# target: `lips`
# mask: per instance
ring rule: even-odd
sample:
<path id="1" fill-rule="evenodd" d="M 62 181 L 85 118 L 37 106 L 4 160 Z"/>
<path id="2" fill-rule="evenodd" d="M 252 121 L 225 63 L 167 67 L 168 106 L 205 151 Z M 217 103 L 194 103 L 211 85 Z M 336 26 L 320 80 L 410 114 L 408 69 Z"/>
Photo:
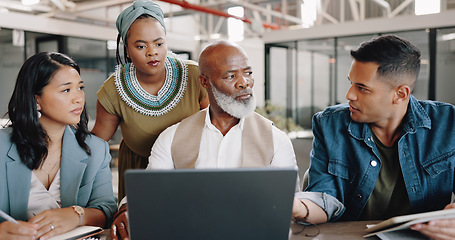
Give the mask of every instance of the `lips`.
<path id="1" fill-rule="evenodd" d="M 250 98 L 252 94 L 239 94 L 241 95 L 237 95 L 236 98 L 238 100 L 244 100 Z"/>
<path id="2" fill-rule="evenodd" d="M 159 65 L 160 61 L 156 60 L 152 60 L 154 61 L 149 61 L 147 64 L 147 65 L 155 67 Z"/>
<path id="3" fill-rule="evenodd" d="M 71 113 L 78 115 L 80 115 L 81 114 L 83 109 L 81 108 L 83 107 L 78 107 L 80 108 L 77 108 L 71 111 Z"/>
<path id="4" fill-rule="evenodd" d="M 349 109 L 351 112 L 358 111 L 360 110 L 349 103 Z"/>

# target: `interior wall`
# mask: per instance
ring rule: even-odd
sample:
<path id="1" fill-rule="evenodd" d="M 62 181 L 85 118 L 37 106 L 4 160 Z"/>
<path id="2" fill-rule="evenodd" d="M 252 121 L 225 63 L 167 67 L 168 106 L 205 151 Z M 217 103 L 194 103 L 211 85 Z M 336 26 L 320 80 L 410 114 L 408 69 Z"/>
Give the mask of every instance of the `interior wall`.
<path id="1" fill-rule="evenodd" d="M 12 43 L 2 42 L 0 44 L 0 83 L 2 87 L 0 89 L 0 118 L 4 118 L 3 117 L 7 112 L 8 104 L 12 94 L 18 73 L 23 63 L 24 51 L 22 47 L 13 46 Z"/>

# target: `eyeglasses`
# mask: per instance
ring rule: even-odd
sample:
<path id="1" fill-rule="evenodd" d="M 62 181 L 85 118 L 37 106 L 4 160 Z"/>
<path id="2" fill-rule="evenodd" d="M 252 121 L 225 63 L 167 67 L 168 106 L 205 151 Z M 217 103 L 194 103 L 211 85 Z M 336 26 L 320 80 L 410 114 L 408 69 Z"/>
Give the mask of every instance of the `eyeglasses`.
<path id="1" fill-rule="evenodd" d="M 320 231 L 319 227 L 317 225 L 309 223 L 298 221 L 294 222 L 294 220 L 291 224 L 291 230 L 292 234 L 296 235 L 300 234 L 304 232 L 307 226 L 308 226 L 307 231 L 310 230 L 312 231 L 310 232 L 314 232 L 314 228 L 315 230 L 316 228 L 315 233 L 305 233 L 304 236 L 309 237 L 315 237 L 319 235 Z"/>

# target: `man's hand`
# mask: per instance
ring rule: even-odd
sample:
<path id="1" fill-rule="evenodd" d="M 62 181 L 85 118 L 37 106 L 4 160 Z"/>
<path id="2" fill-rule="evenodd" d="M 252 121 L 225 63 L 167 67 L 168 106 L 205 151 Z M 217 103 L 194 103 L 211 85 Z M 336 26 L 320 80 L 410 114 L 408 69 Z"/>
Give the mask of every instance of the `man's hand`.
<path id="1" fill-rule="evenodd" d="M 430 221 L 427 223 L 423 223 L 412 225 L 410 229 L 418 231 L 432 239 L 437 240 L 448 240 L 455 239 L 455 219 L 444 219 L 440 220 L 434 220 Z M 448 209 L 455 208 L 455 203 L 450 204 L 448 205 L 443 209 Z"/>
<path id="2" fill-rule="evenodd" d="M 123 204 L 118 211 L 114 218 L 114 220 L 110 230 L 111 238 L 112 240 L 123 239 L 128 239 L 128 224 L 127 205 Z"/>
<path id="3" fill-rule="evenodd" d="M 3 221 L 5 222 L 0 223 L 0 239 L 12 239 L 25 240 L 27 239 L 32 240 L 36 239 L 38 224 L 33 224 L 26 222 L 18 221 L 18 224 L 7 221 Z"/>

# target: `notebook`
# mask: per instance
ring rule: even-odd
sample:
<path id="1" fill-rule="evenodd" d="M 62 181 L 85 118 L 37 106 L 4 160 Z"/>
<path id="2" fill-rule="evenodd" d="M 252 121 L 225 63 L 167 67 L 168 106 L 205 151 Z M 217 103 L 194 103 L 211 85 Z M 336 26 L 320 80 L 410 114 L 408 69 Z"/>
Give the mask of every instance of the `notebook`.
<path id="1" fill-rule="evenodd" d="M 263 239 L 287 240 L 289 236 L 289 229 L 291 221 L 293 200 L 297 176 L 297 169 L 267 168 L 244 169 L 221 169 L 137 170 L 128 170 L 125 174 L 126 191 L 128 199 L 129 234 L 132 240 L 151 239 L 164 239 L 168 240 L 177 239 L 193 240 L 216 239 L 242 240 Z"/>
<path id="2" fill-rule="evenodd" d="M 455 209 L 448 209 L 444 210 L 439 210 L 428 212 L 413 214 L 398 216 L 390 218 L 366 229 L 367 234 L 363 237 L 368 237 L 382 233 L 386 233 L 389 232 L 409 229 L 411 225 L 427 222 L 432 220 L 443 219 L 451 219 L 455 218 Z"/>

